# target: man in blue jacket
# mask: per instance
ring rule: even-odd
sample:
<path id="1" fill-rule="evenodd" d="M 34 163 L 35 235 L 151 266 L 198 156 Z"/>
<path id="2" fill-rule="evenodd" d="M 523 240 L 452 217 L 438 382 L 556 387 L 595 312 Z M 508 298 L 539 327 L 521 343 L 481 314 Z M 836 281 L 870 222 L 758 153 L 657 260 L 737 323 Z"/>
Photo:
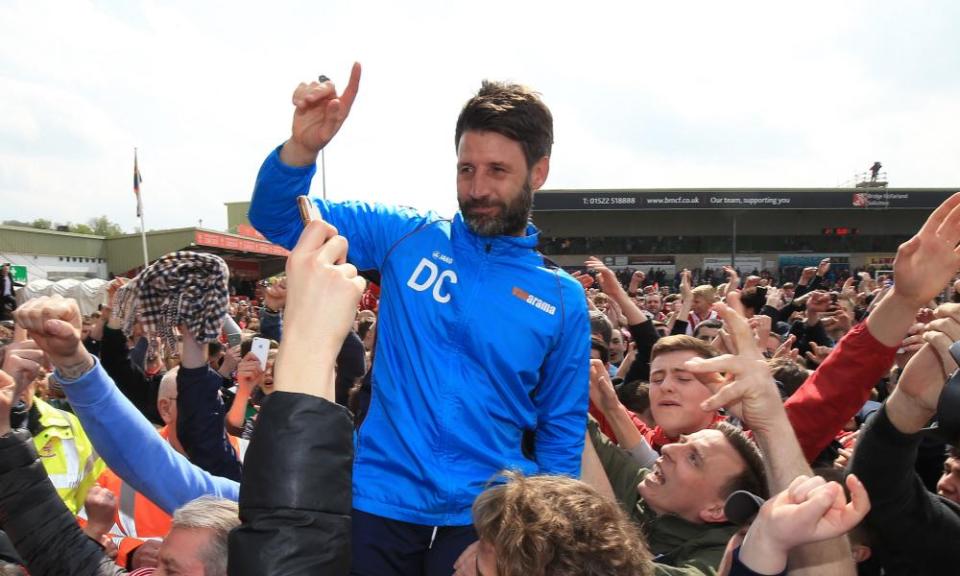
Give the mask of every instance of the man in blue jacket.
<path id="1" fill-rule="evenodd" d="M 348 260 L 360 270 L 378 269 L 383 280 L 371 406 L 356 439 L 353 493 L 353 574 L 450 574 L 456 557 L 477 537 L 471 525 L 471 502 L 502 469 L 514 469 L 526 474 L 579 475 L 588 401 L 589 333 L 585 299 L 579 284 L 537 252 L 538 231 L 528 221 L 533 194 L 546 180 L 553 137 L 552 116 L 537 94 L 519 85 L 484 82 L 480 92 L 465 104 L 456 126 L 458 212 L 452 219 L 376 204 L 315 200 L 322 216 L 349 240 Z M 270 240 L 292 249 L 303 229 L 295 197 L 308 194 L 318 152 L 333 138 L 348 114 L 359 88 L 360 68 L 355 63 L 347 89 L 339 96 L 330 80 L 299 85 L 294 94 L 295 111 L 291 139 L 268 156 L 259 173 L 249 215 L 254 226 Z"/>

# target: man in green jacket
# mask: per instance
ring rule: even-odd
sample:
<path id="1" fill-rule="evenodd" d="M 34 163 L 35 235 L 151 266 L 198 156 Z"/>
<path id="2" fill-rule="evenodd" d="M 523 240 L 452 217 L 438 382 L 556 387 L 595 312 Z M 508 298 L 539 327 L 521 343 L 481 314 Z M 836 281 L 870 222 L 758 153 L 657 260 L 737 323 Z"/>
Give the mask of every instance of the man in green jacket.
<path id="1" fill-rule="evenodd" d="M 767 492 L 762 458 L 755 445 L 742 431 L 726 423 L 682 437 L 680 442 L 665 446 L 660 459 L 649 470 L 641 467 L 628 452 L 615 445 L 600 432 L 595 421 L 591 420 L 589 427 L 590 441 L 585 449 L 583 479 L 602 492 L 614 497 L 643 531 L 657 566 L 657 574 L 716 574 L 727 544 L 739 528 L 727 520 L 723 510 L 726 497 L 736 490 L 747 490 L 766 498 Z"/>

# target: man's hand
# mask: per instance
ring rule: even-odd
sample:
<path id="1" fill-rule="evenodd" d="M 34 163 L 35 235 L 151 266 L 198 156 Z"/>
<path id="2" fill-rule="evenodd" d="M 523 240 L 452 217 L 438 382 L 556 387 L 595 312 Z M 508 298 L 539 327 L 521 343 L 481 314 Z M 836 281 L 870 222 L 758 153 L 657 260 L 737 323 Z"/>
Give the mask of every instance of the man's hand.
<path id="1" fill-rule="evenodd" d="M 765 347 L 765 344 L 772 330 L 772 318 L 765 315 L 756 315 L 748 319 L 748 324 L 754 332 L 756 342 L 762 353 Z"/>
<path id="2" fill-rule="evenodd" d="M 851 315 L 841 308 L 835 311 L 826 313 L 822 315 L 821 320 L 825 329 L 836 329 L 845 333 L 852 328 L 852 319 Z"/>
<path id="3" fill-rule="evenodd" d="M 905 300 L 916 309 L 923 307 L 936 296 L 956 274 L 960 265 L 960 193 L 956 193 L 937 208 L 930 216 L 917 234 L 898 248 L 897 255 L 893 265 L 895 281 L 892 291 L 894 295 Z"/>
<path id="4" fill-rule="evenodd" d="M 288 291 L 285 315 L 284 339 L 275 368 L 275 390 L 300 392 L 325 398 L 332 401 L 334 392 L 333 372 L 337 356 L 352 325 L 365 285 L 364 280 L 358 276 L 354 266 L 346 263 L 347 242 L 333 226 L 323 221 L 313 221 L 305 227 L 295 247 L 288 257 L 286 266 Z"/>
<path id="5" fill-rule="evenodd" d="M 778 287 L 770 286 L 767 291 L 766 301 L 766 305 L 772 308 L 779 310 L 783 305 L 782 296 L 782 292 Z"/>
<path id="6" fill-rule="evenodd" d="M 822 291 L 816 291 L 805 295 L 806 299 L 806 309 L 807 313 L 824 313 L 829 309 L 832 299 L 829 293 Z"/>
<path id="7" fill-rule="evenodd" d="M 95 540 L 99 540 L 101 536 L 109 532 L 114 523 L 114 514 L 117 508 L 117 502 L 113 492 L 98 485 L 94 485 L 88 490 L 84 505 L 87 516 L 87 523 L 83 530 L 89 537 Z"/>
<path id="8" fill-rule="evenodd" d="M 645 274 L 641 271 L 638 270 L 633 272 L 629 284 L 629 293 L 632 295 L 638 292 L 640 286 L 642 286 L 645 279 Z"/>
<path id="9" fill-rule="evenodd" d="M 731 266 L 724 266 L 723 269 L 726 274 L 727 273 L 729 290 L 735 290 L 739 289 L 740 285 L 740 279 L 736 269 Z"/>
<path id="10" fill-rule="evenodd" d="M 818 271 L 818 267 L 807 267 L 803 269 L 803 270 L 797 284 L 801 286 L 805 286 L 809 284 Z"/>
<path id="11" fill-rule="evenodd" d="M 831 266 L 831 261 L 829 257 L 821 260 L 816 270 L 816 276 L 823 278 L 829 271 Z"/>
<path id="12" fill-rule="evenodd" d="M 466 548 L 454 564 L 454 576 L 478 576 L 476 569 L 480 542 L 474 542 Z"/>
<path id="13" fill-rule="evenodd" d="M 218 371 L 221 376 L 228 379 L 238 367 L 240 362 L 240 345 L 232 347 L 228 346 L 224 348 L 223 360 Z"/>
<path id="14" fill-rule="evenodd" d="M 27 330 L 30 337 L 45 354 L 52 364 L 67 378 L 77 378 L 94 365 L 93 359 L 83 346 L 80 339 L 82 320 L 76 301 L 56 295 L 51 297 L 40 297 L 28 301 L 14 312 L 15 321 Z"/>
<path id="15" fill-rule="evenodd" d="M 25 340 L 8 345 L 4 351 L 2 370 L 14 378 L 17 388 L 15 398 L 19 398 L 22 391 L 34 381 L 45 361 L 43 353 L 32 340 Z"/>
<path id="16" fill-rule="evenodd" d="M 774 353 L 773 358 L 786 358 L 797 362 L 799 355 L 799 350 L 794 347 L 797 339 L 795 334 L 790 334 Z"/>
<path id="17" fill-rule="evenodd" d="M 811 364 L 810 367 L 814 368 L 823 362 L 833 350 L 833 348 L 819 345 L 815 342 L 809 342 L 810 350 L 804 355 Z"/>
<path id="18" fill-rule="evenodd" d="M 281 162 L 293 166 L 303 166 L 315 163 L 319 151 L 324 148 L 337 133 L 348 115 L 358 92 L 361 73 L 360 63 L 354 63 L 348 86 L 339 96 L 332 81 L 301 83 L 294 92 L 292 99 L 295 109 L 293 120 L 291 137 L 284 145 L 281 151 Z"/>
<path id="19" fill-rule="evenodd" d="M 611 270 L 601 261 L 595 257 L 590 257 L 585 261 L 585 265 L 590 269 L 595 270 L 597 279 L 600 285 L 601 290 L 612 298 L 618 300 L 622 297 L 626 297 L 626 293 L 623 289 L 617 278 L 615 273 Z"/>
<path id="20" fill-rule="evenodd" d="M 620 408 L 620 403 L 608 372 L 602 361 L 593 358 L 590 362 L 590 399 L 604 414 Z"/>
<path id="21" fill-rule="evenodd" d="M 777 573 L 785 570 L 788 552 L 796 547 L 837 537 L 847 533 L 859 524 L 870 510 L 870 501 L 863 484 L 853 475 L 847 476 L 846 483 L 851 493 L 851 502 L 847 504 L 842 487 L 836 482 L 826 482 L 819 476 L 810 477 L 801 475 L 796 478 L 787 490 L 782 491 L 764 504 L 741 545 L 740 558 L 744 565 L 756 572 L 767 574 Z"/>
<path id="22" fill-rule="evenodd" d="M 17 387 L 13 377 L 0 369 L 0 436 L 4 436 L 11 432 L 10 411 L 18 396 L 17 391 Z"/>
<path id="23" fill-rule="evenodd" d="M 157 540 L 147 540 L 133 551 L 130 563 L 130 567 L 135 570 L 141 568 L 156 568 L 159 563 L 159 554 L 161 542 Z"/>
<path id="24" fill-rule="evenodd" d="M 682 305 L 692 307 L 693 299 L 693 292 L 691 278 L 691 274 L 689 270 L 685 269 L 681 272 L 680 283 L 680 292 Z"/>
<path id="25" fill-rule="evenodd" d="M 261 367 L 259 358 L 252 352 L 248 352 L 239 363 L 236 376 L 238 387 L 251 391 L 257 386 L 264 383 L 265 373 Z"/>
<path id="26" fill-rule="evenodd" d="M 686 369 L 696 374 L 723 373 L 722 378 L 707 379 L 705 383 L 715 393 L 700 405 L 704 411 L 714 411 L 724 407 L 740 415 L 750 428 L 756 430 L 769 430 L 777 420 L 785 420 L 786 416 L 778 390 L 766 362 L 755 341 L 753 332 L 744 316 L 732 306 L 740 306 L 738 295 L 730 297 L 730 305 L 722 304 L 715 305 L 732 337 L 736 351 L 712 359 L 694 358 L 684 364 Z"/>
<path id="27" fill-rule="evenodd" d="M 907 363 L 898 382 L 897 387 L 887 402 L 887 413 L 892 423 L 903 433 L 910 434 L 917 432 L 935 415 L 943 387 L 948 376 L 958 367 L 949 350 L 952 343 L 960 339 L 960 304 L 949 303 L 939 306 L 936 312 L 938 319 L 927 326 L 927 330 L 923 335 L 923 339 L 926 343 Z"/>
<path id="28" fill-rule="evenodd" d="M 858 294 L 855 286 L 854 285 L 854 278 L 851 276 L 846 279 L 842 285 L 840 293 L 840 297 L 844 299 L 852 302 L 856 302 Z"/>
<path id="29" fill-rule="evenodd" d="M 577 280 L 581 285 L 585 291 L 586 291 L 593 287 L 595 280 L 589 274 L 585 274 L 579 271 L 576 271 L 571 274 L 573 278 Z"/>

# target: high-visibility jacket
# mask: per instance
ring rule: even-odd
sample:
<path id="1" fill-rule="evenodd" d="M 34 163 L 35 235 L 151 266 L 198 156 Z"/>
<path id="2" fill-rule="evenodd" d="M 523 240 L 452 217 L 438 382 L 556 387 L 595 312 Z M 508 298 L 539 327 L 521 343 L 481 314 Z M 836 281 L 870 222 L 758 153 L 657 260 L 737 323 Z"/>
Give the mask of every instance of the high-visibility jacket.
<path id="1" fill-rule="evenodd" d="M 110 537 L 118 549 L 117 565 L 127 566 L 129 554 L 148 539 L 162 539 L 169 532 L 172 522 L 172 517 L 146 497 L 137 491 L 111 470 L 106 469 L 96 482 L 113 493 L 117 504 L 114 516 L 114 525 L 110 532 Z M 168 426 L 158 430 L 163 439 L 168 439 Z"/>
<path id="2" fill-rule="evenodd" d="M 114 494 L 117 506 L 114 516 L 114 525 L 108 534 L 118 549 L 117 565 L 128 566 L 129 554 L 147 540 L 162 540 L 172 527 L 172 517 L 157 505 L 126 482 L 111 470 L 107 469 L 100 476 L 97 482 L 100 486 L 109 490 Z M 169 427 L 165 426 L 157 432 L 168 441 Z M 238 448 L 236 438 L 229 436 L 230 441 Z"/>
<path id="3" fill-rule="evenodd" d="M 104 464 L 95 451 L 76 416 L 70 413 L 53 407 L 39 398 L 35 398 L 34 403 L 39 413 L 40 430 L 33 437 L 37 451 L 50 479 L 56 488 L 59 495 L 73 514 L 77 514 L 83 508 L 87 493 L 105 468 Z"/>

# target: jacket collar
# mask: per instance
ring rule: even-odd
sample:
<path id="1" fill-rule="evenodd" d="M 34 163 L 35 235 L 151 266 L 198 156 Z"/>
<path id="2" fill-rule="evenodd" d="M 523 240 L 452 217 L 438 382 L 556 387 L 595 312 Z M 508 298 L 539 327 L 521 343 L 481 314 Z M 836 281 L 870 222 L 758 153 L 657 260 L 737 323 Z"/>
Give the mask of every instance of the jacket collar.
<path id="1" fill-rule="evenodd" d="M 480 236 L 471 231 L 464 221 L 462 214 L 458 211 L 454 217 L 452 225 L 455 239 L 458 239 L 470 245 L 476 251 L 499 255 L 514 254 L 535 250 L 539 241 L 539 231 L 533 224 L 529 222 L 524 236 L 509 236 L 505 235 L 495 236 Z"/>

